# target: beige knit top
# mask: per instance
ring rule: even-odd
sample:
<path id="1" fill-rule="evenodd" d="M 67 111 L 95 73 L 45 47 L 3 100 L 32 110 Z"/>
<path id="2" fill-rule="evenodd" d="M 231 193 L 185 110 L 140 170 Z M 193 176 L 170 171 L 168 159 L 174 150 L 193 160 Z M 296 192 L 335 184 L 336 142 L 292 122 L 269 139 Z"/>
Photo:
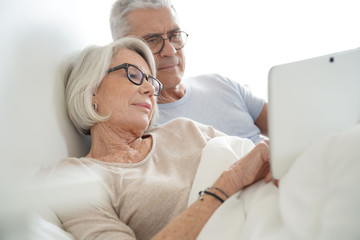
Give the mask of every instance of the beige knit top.
<path id="1" fill-rule="evenodd" d="M 176 216 L 187 208 L 187 203 L 191 188 L 201 156 L 201 151 L 208 141 L 217 136 L 223 136 L 221 132 L 215 130 L 211 127 L 200 124 L 184 118 L 177 118 L 159 127 L 152 129 L 149 133 L 153 139 L 153 144 L 150 153 L 140 162 L 133 164 L 109 163 L 89 158 L 68 158 L 61 161 L 58 167 L 74 166 L 90 173 L 103 174 L 103 181 L 105 200 L 101 203 L 93 203 L 76 210 L 57 212 L 64 228 L 78 239 L 99 239 L 103 240 L 124 239 L 136 239 L 143 240 L 151 238 Z"/>

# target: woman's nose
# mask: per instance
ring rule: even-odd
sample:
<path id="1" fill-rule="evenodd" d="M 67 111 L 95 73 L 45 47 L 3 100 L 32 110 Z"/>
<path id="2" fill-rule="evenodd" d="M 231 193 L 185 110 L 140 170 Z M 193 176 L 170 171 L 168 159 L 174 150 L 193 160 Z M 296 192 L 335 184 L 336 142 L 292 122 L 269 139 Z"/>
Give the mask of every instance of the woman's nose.
<path id="1" fill-rule="evenodd" d="M 146 80 L 148 79 L 144 79 L 143 83 L 140 86 L 140 90 L 142 94 L 145 94 L 154 95 L 155 91 L 155 90 L 152 84 L 148 81 Z"/>

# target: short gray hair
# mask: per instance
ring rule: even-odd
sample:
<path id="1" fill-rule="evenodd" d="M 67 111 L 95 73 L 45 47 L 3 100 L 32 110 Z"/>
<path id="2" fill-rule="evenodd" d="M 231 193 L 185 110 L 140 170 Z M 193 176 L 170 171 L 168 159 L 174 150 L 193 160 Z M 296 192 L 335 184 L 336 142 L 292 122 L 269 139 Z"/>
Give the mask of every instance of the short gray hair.
<path id="1" fill-rule="evenodd" d="M 113 4 L 110 16 L 110 26 L 112 37 L 114 41 L 126 36 L 127 36 L 130 31 L 130 25 L 126 17 L 129 12 L 139 9 L 158 9 L 164 7 L 172 8 L 175 12 L 175 9 L 171 0 L 118 0 Z"/>
<path id="2" fill-rule="evenodd" d="M 70 57 L 64 65 L 63 78 L 65 86 L 65 101 L 69 116 L 77 130 L 84 135 L 90 135 L 90 128 L 100 121 L 105 121 L 110 117 L 111 113 L 109 113 L 105 116 L 99 114 L 93 107 L 92 98 L 97 89 L 106 75 L 112 61 L 113 56 L 117 53 L 119 49 L 128 49 L 136 52 L 143 57 L 149 66 L 152 76 L 156 76 L 156 69 L 154 59 L 151 51 L 142 39 L 135 37 L 126 37 L 102 47 L 98 46 L 91 46 L 86 48 L 82 51 Z M 152 127 L 156 119 L 157 111 L 157 105 L 155 105 L 152 117 L 148 129 Z"/>

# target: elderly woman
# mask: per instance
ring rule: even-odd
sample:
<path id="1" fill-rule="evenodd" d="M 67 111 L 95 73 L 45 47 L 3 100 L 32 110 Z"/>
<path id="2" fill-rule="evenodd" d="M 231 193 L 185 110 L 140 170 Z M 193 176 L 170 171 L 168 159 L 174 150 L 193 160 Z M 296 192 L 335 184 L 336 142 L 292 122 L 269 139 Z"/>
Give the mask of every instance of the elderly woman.
<path id="1" fill-rule="evenodd" d="M 201 193 L 201 197 L 187 208 L 189 194 L 199 163 L 202 149 L 211 138 L 225 135 L 210 127 L 183 118 L 173 120 L 168 123 L 156 128 L 151 127 L 156 111 L 156 96 L 161 92 L 161 84 L 155 77 L 155 67 L 152 53 L 142 40 L 131 37 L 127 37 L 103 47 L 91 47 L 87 48 L 70 61 L 65 74 L 66 102 L 69 115 L 76 128 L 82 133 L 91 135 L 91 148 L 87 156 L 80 158 L 68 158 L 61 161 L 59 168 L 70 166 L 100 174 L 103 178 L 105 197 L 103 202 L 90 205 L 75 211 L 57 213 L 65 229 L 79 239 L 195 239 L 207 221 L 219 206 L 231 195 L 265 176 L 270 181 L 268 147 L 266 143 L 260 143 L 249 153 L 221 174 L 215 182 L 209 182 L 209 188 Z"/>

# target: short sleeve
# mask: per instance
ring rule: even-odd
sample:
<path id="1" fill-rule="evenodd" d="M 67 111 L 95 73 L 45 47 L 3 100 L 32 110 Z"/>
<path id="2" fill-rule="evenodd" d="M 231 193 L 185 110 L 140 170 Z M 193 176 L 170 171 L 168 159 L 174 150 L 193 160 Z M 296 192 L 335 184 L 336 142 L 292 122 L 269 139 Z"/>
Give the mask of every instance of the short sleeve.
<path id="1" fill-rule="evenodd" d="M 254 121 L 258 118 L 263 108 L 265 101 L 264 99 L 260 98 L 253 94 L 249 88 L 245 85 L 241 84 L 241 83 L 229 80 L 233 84 L 235 89 L 237 89 L 237 90 L 240 95 L 240 97 L 244 102 L 247 108 L 249 113 Z"/>

